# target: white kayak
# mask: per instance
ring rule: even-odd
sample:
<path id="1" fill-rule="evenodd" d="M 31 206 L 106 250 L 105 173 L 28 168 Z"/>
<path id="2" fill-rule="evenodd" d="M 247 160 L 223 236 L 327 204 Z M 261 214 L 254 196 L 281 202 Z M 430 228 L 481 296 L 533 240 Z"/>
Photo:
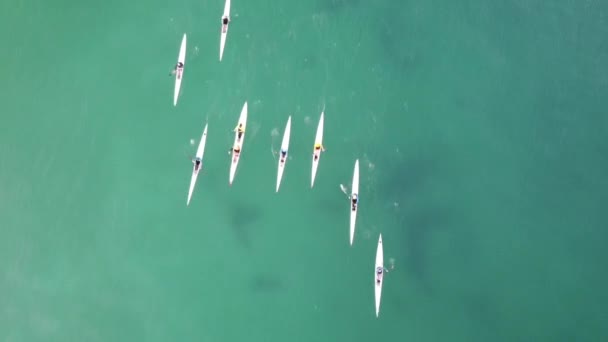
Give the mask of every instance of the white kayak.
<path id="1" fill-rule="evenodd" d="M 248 108 L 246 101 L 241 112 L 237 126 L 235 129 L 235 136 L 234 143 L 232 149 L 232 160 L 230 170 L 230 176 L 229 181 L 230 185 L 232 185 L 240 157 L 242 146 L 243 148 L 244 137 L 246 125 Z"/>
<path id="2" fill-rule="evenodd" d="M 355 163 L 353 175 L 352 186 L 351 198 L 350 223 L 350 245 L 352 245 L 354 240 L 355 226 L 357 213 L 358 209 L 359 199 L 359 163 L 358 158 Z"/>
<path id="3" fill-rule="evenodd" d="M 277 182 L 276 187 L 276 192 L 278 192 L 286 162 L 287 161 L 289 144 L 290 136 L 291 120 L 291 116 L 289 116 L 286 126 L 281 146 L 280 155 L 278 166 Z"/>
<path id="4" fill-rule="evenodd" d="M 315 139 L 315 144 L 313 148 L 312 172 L 311 177 L 311 188 L 313 187 L 318 166 L 321 153 L 324 149 L 322 143 L 323 134 L 324 116 L 324 111 L 322 111 L 318 125 L 317 131 Z"/>
<path id="5" fill-rule="evenodd" d="M 202 167 L 202 163 L 204 151 L 207 135 L 207 131 L 208 125 L 206 124 L 197 150 L 195 159 L 193 161 L 194 167 L 193 165 L 193 170 L 190 185 L 187 201 L 187 205 L 189 205 L 199 172 Z"/>
<path id="6" fill-rule="evenodd" d="M 377 249 L 375 265 L 374 274 L 375 298 L 376 315 L 378 318 L 380 308 L 381 296 L 383 280 L 384 271 L 383 260 L 383 254 L 382 237 L 380 233 Z"/>
<path id="7" fill-rule="evenodd" d="M 219 58 L 220 62 L 222 60 L 223 52 L 224 49 L 227 36 L 229 21 L 230 23 L 230 1 L 232 0 L 226 0 L 225 5 L 224 11 L 223 15 L 221 19 L 222 26 L 221 27 L 220 48 Z"/>
<path id="8" fill-rule="evenodd" d="M 178 99 L 179 94 L 182 80 L 185 62 L 186 48 L 186 44 L 187 40 L 186 38 L 186 34 L 184 34 L 183 37 L 178 57 L 178 61 L 175 72 L 176 76 L 175 86 L 174 93 L 174 106 L 176 106 Z M 181 67 L 179 66 L 181 62 Z"/>

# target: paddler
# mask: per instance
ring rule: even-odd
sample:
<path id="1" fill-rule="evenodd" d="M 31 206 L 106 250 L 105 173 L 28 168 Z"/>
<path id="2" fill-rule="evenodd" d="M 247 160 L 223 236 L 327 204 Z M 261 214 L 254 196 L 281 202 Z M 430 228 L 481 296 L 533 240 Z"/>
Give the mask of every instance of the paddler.
<path id="1" fill-rule="evenodd" d="M 225 16 L 222 19 L 222 32 L 223 34 L 227 33 L 228 24 L 230 20 L 229 17 Z"/>
<path id="2" fill-rule="evenodd" d="M 321 151 L 325 151 L 324 147 L 322 146 L 323 145 L 318 143 L 314 145 L 314 158 L 315 162 L 318 158 L 318 156 L 319 154 L 315 152 Z"/>
<path id="3" fill-rule="evenodd" d="M 233 149 L 233 152 L 236 154 L 240 153 L 240 146 L 236 145 Z"/>
<path id="4" fill-rule="evenodd" d="M 245 130 L 242 123 L 239 123 L 237 127 L 236 126 L 235 131 L 238 131 L 238 139 L 242 139 L 241 138 Z"/>
<path id="5" fill-rule="evenodd" d="M 383 267 L 377 267 L 376 273 L 377 275 L 376 281 L 379 285 L 380 284 L 382 277 L 383 271 L 384 271 Z"/>
<path id="6" fill-rule="evenodd" d="M 200 168 L 201 164 L 201 160 L 197 157 L 194 161 L 195 167 L 195 171 L 198 171 Z"/>
<path id="7" fill-rule="evenodd" d="M 184 66 L 182 62 L 178 62 L 174 68 L 171 72 L 169 76 L 171 76 L 175 75 L 178 69 L 182 70 Z"/>
<path id="8" fill-rule="evenodd" d="M 358 203 L 358 194 L 353 194 L 351 199 L 352 203 L 352 209 L 353 211 L 356 210 L 356 207 Z"/>

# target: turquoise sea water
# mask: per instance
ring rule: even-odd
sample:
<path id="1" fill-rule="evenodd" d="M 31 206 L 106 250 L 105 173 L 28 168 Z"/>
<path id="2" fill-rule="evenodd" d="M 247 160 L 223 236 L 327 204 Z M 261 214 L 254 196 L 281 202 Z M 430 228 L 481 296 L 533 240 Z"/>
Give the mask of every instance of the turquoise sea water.
<path id="1" fill-rule="evenodd" d="M 284 2 L 233 0 L 231 25 L 222 63 L 217 62 L 222 1 L 7 1 L 0 4 L 2 120 L 0 126 L 0 341 L 602 341 L 608 339 L 606 248 L 607 153 L 608 5 L 599 1 L 372 1 L 351 0 Z M 354 247 L 348 244 L 348 200 L 338 185 L 350 185 L 355 158 L 361 161 L 361 202 Z M 249 103 L 248 129 L 235 183 L 227 186 L 233 129 L 244 101 Z M 373 271 L 377 237 L 382 232 L 386 264 L 395 266 L 385 277 L 380 318 L 374 315 Z M 205 122 L 210 125 L 204 164 L 190 207 L 185 206 L 193 155 Z M 172 107 L 174 79 L 169 77 L 183 33 L 189 34 L 186 67 L 178 107 Z M 293 116 L 290 155 L 279 194 L 274 194 L 278 149 L 288 114 Z M 325 107 L 325 152 L 322 156 L 314 189 L 309 188 L 312 145 L 320 112 Z"/>

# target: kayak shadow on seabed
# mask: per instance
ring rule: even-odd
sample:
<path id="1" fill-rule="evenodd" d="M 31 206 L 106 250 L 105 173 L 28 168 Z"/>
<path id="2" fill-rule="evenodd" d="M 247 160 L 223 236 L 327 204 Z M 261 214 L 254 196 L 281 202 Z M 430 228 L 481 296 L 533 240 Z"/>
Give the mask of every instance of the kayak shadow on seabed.
<path id="1" fill-rule="evenodd" d="M 252 229 L 255 225 L 262 217 L 261 212 L 261 208 L 250 203 L 240 202 L 242 203 L 234 203 L 229 205 L 228 208 L 230 220 L 230 225 L 235 234 L 238 241 L 242 246 L 248 249 L 252 248 L 252 236 L 253 234 Z"/>
<path id="2" fill-rule="evenodd" d="M 250 287 L 253 292 L 268 293 L 273 293 L 278 292 L 286 288 L 283 278 L 275 276 L 270 274 L 258 273 L 251 280 Z"/>
<path id="3" fill-rule="evenodd" d="M 390 160 L 379 160 L 379 163 L 383 163 L 389 166 L 386 176 L 379 178 L 376 190 L 391 201 L 386 208 L 387 215 L 390 219 L 388 223 L 395 228 L 392 239 L 394 246 L 401 246 L 404 257 L 400 262 L 400 269 L 417 281 L 423 290 L 429 293 L 433 292 L 433 284 L 430 274 L 431 267 L 430 262 L 430 252 L 433 238 L 436 233 L 452 227 L 459 219 L 451 209 L 437 203 L 428 204 L 412 211 L 412 204 L 423 198 L 429 189 L 440 168 L 434 158 L 424 155 L 419 155 L 396 161 Z"/>

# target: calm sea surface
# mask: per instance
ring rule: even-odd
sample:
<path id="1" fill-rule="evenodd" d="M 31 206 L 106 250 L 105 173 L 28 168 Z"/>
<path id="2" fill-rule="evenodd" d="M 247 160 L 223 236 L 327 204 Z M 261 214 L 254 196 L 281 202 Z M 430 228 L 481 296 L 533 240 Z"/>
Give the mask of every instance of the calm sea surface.
<path id="1" fill-rule="evenodd" d="M 222 62 L 218 62 L 221 1 L 90 1 L 4 0 L 0 5 L 0 98 L 0 341 L 608 341 L 607 287 L 608 117 L 608 1 L 422 1 L 377 0 L 233 1 L 230 28 Z M 349 187 L 356 158 L 361 162 L 360 207 L 354 246 L 348 244 L 349 203 L 339 184 Z M 233 131 L 245 100 L 250 108 L 243 152 L 233 186 L 227 184 Z M 386 274 L 380 318 L 374 314 L 373 273 L 378 234 L 383 234 Z M 210 124 L 204 163 L 191 204 L 185 207 L 193 155 L 205 123 Z M 172 105 L 174 78 L 169 77 L 184 32 L 189 36 L 180 103 Z M 292 116 L 290 155 L 279 194 L 275 193 L 278 151 L 288 115 Z M 314 188 L 310 189 L 311 154 L 318 118 L 325 107 L 324 146 Z"/>

